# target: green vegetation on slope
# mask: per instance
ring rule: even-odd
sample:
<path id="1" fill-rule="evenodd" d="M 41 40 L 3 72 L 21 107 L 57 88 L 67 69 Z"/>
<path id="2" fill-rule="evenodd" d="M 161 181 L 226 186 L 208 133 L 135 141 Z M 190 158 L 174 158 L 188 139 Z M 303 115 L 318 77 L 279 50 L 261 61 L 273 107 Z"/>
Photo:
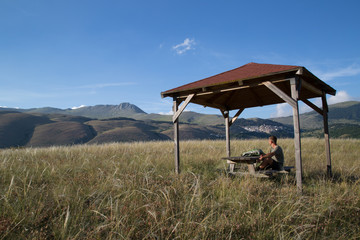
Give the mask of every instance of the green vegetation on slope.
<path id="1" fill-rule="evenodd" d="M 359 139 L 360 137 L 360 126 L 356 124 L 332 124 L 329 128 L 329 132 L 331 137 L 334 138 L 355 138 Z M 316 137 L 320 138 L 324 136 L 324 130 L 322 129 L 315 129 L 317 130 L 306 131 L 301 135 L 304 137 Z"/>
<path id="2" fill-rule="evenodd" d="M 331 105 L 329 105 L 329 125 L 336 124 L 355 124 L 360 125 L 360 102 L 354 101 L 350 101 Z M 315 129 L 323 127 L 323 119 L 321 115 L 314 111 L 304 113 L 300 115 L 300 123 L 302 129 Z M 292 115 L 288 117 L 274 118 L 270 120 L 272 120 L 283 124 L 292 125 L 293 121 Z"/>
<path id="3" fill-rule="evenodd" d="M 293 175 L 279 179 L 232 178 L 223 173 L 226 163 L 219 159 L 225 155 L 225 145 L 223 141 L 187 141 L 181 143 L 182 174 L 176 175 L 173 171 L 173 142 L 128 143 L 100 145 L 81 145 L 70 147 L 35 148 L 23 149 L 9 149 L 0 151 L 0 239 L 187 239 L 357 239 L 360 235 L 360 197 L 359 140 L 331 140 L 334 179 L 325 178 L 326 165 L 323 139 L 303 139 L 303 144 L 304 196 L 298 196 Z M 237 154 L 255 147 L 268 150 L 267 142 L 263 140 L 232 141 L 232 153 Z M 283 147 L 287 165 L 294 165 L 294 148 L 292 139 L 280 139 L 279 144 Z"/>

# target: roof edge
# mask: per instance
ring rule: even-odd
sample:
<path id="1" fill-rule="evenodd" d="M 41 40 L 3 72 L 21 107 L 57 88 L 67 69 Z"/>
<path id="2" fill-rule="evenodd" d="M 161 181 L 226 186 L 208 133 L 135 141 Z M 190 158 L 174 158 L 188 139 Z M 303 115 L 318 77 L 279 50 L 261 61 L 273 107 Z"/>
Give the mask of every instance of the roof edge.
<path id="1" fill-rule="evenodd" d="M 294 66 L 294 68 L 277 72 L 274 72 L 260 75 L 246 78 L 241 78 L 225 82 L 214 84 L 212 84 L 205 87 L 210 87 L 217 86 L 225 84 L 234 83 L 240 81 L 250 80 L 252 79 L 261 78 L 269 76 L 274 76 L 285 73 L 298 71 L 301 68 L 305 68 L 301 66 Z M 179 93 L 198 89 L 202 89 L 204 87 L 197 87 L 189 88 L 184 90 L 174 91 L 176 89 L 180 87 L 175 88 L 161 92 L 162 99 L 174 93 Z M 218 76 L 225 73 L 238 69 L 239 68 L 236 68 L 231 70 L 202 79 L 197 81 L 180 86 L 181 87 L 184 87 L 191 84 L 205 80 L 212 77 Z M 277 65 L 275 64 L 265 64 L 268 65 Z M 293 65 L 289 65 L 287 66 L 291 66 Z M 248 64 L 244 65 L 245 66 Z"/>

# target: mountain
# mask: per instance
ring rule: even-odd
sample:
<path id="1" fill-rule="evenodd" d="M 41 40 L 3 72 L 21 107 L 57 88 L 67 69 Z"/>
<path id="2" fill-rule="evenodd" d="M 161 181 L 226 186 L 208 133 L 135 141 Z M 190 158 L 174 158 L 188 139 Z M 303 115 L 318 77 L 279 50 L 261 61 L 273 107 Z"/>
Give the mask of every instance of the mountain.
<path id="1" fill-rule="evenodd" d="M 100 105 L 75 109 L 60 109 L 47 107 L 43 108 L 23 109 L 0 108 L 0 148 L 28 146 L 39 146 L 68 145 L 85 143 L 96 144 L 111 142 L 148 141 L 169 140 L 174 138 L 172 115 L 148 114 L 129 102 L 117 105 Z M 292 117 L 265 119 L 254 118 L 248 119 L 238 118 L 230 128 L 230 138 L 244 139 L 255 138 L 266 138 L 270 135 L 275 135 L 282 138 L 289 138 L 293 137 Z M 225 133 L 224 118 L 220 115 L 211 115 L 192 112 L 184 112 L 180 118 L 180 139 L 225 139 Z M 329 120 L 330 136 L 342 138 L 360 138 L 360 102 L 345 102 L 338 104 L 330 105 Z M 322 117 L 314 111 L 300 115 L 302 131 L 302 135 L 306 137 L 323 137 Z"/>
<path id="2" fill-rule="evenodd" d="M 146 113 L 135 105 L 128 103 L 122 103 L 118 105 L 98 105 L 94 106 L 82 107 L 74 109 L 68 109 L 67 108 L 66 113 L 73 115 L 99 119 L 103 119 L 121 117 L 131 117 L 137 114 L 146 114 Z"/>
<path id="3" fill-rule="evenodd" d="M 0 148 L 17 147 L 25 146 L 30 147 L 61 145 L 69 145 L 86 143 L 91 144 L 98 144 L 112 142 L 148 141 L 169 140 L 173 139 L 173 123 L 169 121 L 139 120 L 128 118 L 93 119 L 79 116 L 74 116 L 63 114 L 48 114 L 32 113 L 10 112 L 2 111 L 0 114 Z M 291 137 L 292 133 L 287 126 L 269 120 L 255 119 L 240 119 L 232 125 L 231 134 L 232 138 L 253 138 L 266 137 L 275 131 L 279 135 L 287 137 Z M 185 123 L 180 123 L 180 139 L 186 140 L 193 139 L 225 139 L 224 124 L 207 125 L 203 124 Z"/>
<path id="4" fill-rule="evenodd" d="M 148 114 L 135 105 L 126 102 L 118 105 L 106 105 L 86 106 L 77 108 L 69 109 L 63 109 L 48 107 L 36 108 L 26 109 L 4 108 L 0 108 L 0 112 L 3 111 L 11 111 L 27 113 L 56 114 L 64 114 L 76 116 L 81 116 L 91 118 L 100 119 L 104 119 L 120 117 L 133 117 L 137 115 L 146 115 Z"/>
<path id="5" fill-rule="evenodd" d="M 3 111 L 10 111 L 28 113 L 34 114 L 38 113 L 43 114 L 56 114 L 76 116 L 80 116 L 95 119 L 106 119 L 122 117 L 131 118 L 138 120 L 148 120 L 165 121 L 172 122 L 172 115 L 148 114 L 144 111 L 135 105 L 125 102 L 118 105 L 105 105 L 87 106 L 71 109 L 62 109 L 49 107 L 37 108 L 26 109 L 4 108 L 0 108 L 0 112 Z M 224 122 L 224 118 L 220 115 L 210 114 L 202 114 L 194 112 L 188 111 L 184 111 L 180 117 L 180 122 L 185 123 L 201 124 L 210 125 L 221 124 Z"/>
<path id="6" fill-rule="evenodd" d="M 33 108 L 25 110 L 26 109 L 19 109 L 19 111 L 27 113 L 34 113 L 51 114 L 65 114 L 66 112 L 66 110 L 59 109 L 57 108 L 47 107 L 43 107 L 41 108 Z"/>
<path id="7" fill-rule="evenodd" d="M 8 111 L 36 114 L 36 113 L 45 114 L 55 114 L 76 116 L 80 116 L 95 119 L 105 119 L 122 117 L 131 118 L 144 121 L 148 120 L 172 122 L 172 115 L 148 114 L 134 104 L 126 103 L 122 103 L 118 105 L 100 105 L 83 107 L 72 109 L 61 109 L 48 107 L 40 108 L 24 109 L 0 108 L 0 112 Z M 360 102 L 355 101 L 352 101 L 329 105 L 329 124 L 360 124 Z M 186 123 L 204 125 L 210 126 L 224 123 L 224 119 L 222 115 L 208 114 L 204 114 L 188 111 L 184 111 L 180 117 L 180 123 Z M 300 118 L 301 128 L 305 130 L 312 129 L 322 128 L 323 124 L 322 116 L 314 111 L 300 114 Z M 293 125 L 292 115 L 288 117 L 274 118 L 268 119 L 285 125 Z"/>
<path id="8" fill-rule="evenodd" d="M 329 111 L 328 115 L 329 119 L 329 125 L 340 124 L 347 124 L 360 125 L 360 102 L 354 101 L 350 101 L 331 105 L 329 105 Z M 301 128 L 306 130 L 323 128 L 323 119 L 321 115 L 315 111 L 311 111 L 306 113 L 300 114 L 300 120 Z M 288 116 L 290 117 L 272 118 L 271 120 L 287 125 L 293 125 L 293 120 L 292 116 Z"/>
<path id="9" fill-rule="evenodd" d="M 204 114 L 188 111 L 184 111 L 180 116 L 180 122 L 183 123 L 199 124 L 204 125 L 211 125 L 222 124 L 224 123 L 224 119 L 222 115 L 208 114 Z M 166 121 L 171 122 L 172 120 L 172 115 L 150 114 L 139 114 L 132 116 L 134 119 L 141 120 L 145 120 Z"/>

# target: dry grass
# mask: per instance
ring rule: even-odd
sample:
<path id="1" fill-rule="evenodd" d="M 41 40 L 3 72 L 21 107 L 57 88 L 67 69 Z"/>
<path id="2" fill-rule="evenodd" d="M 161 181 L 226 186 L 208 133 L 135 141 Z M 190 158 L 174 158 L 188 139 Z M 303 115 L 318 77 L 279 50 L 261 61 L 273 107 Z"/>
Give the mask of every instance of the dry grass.
<path id="1" fill-rule="evenodd" d="M 334 178 L 326 179 L 326 166 L 323 140 L 315 139 L 303 139 L 304 196 L 297 196 L 294 176 L 266 180 L 251 178 L 232 178 L 223 173 L 226 163 L 219 159 L 225 155 L 225 143 L 221 141 L 193 141 L 181 142 L 182 174 L 176 175 L 173 171 L 173 142 L 130 143 L 65 147 L 17 149 L 1 150 L 0 158 L 0 239 L 177 239 L 356 239 L 360 238 L 360 189 L 359 184 L 360 168 L 360 140 L 335 140 L 331 142 Z M 232 154 L 237 155 L 242 152 L 256 147 L 268 150 L 267 142 L 263 140 L 232 141 Z M 293 139 L 285 139 L 280 141 L 285 153 L 286 165 L 294 165 L 294 154 Z"/>

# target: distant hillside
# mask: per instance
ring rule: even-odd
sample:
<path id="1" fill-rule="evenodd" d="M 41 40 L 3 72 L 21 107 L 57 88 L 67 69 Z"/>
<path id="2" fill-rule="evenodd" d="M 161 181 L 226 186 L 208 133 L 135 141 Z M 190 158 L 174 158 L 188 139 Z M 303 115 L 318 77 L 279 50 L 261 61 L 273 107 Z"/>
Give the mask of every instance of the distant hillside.
<path id="1" fill-rule="evenodd" d="M 173 139 L 173 123 L 169 121 L 139 120 L 128 118 L 94 119 L 63 114 L 51 114 L 8 112 L 0 112 L 0 148 L 27 146 L 37 147 L 38 146 L 69 145 L 87 143 L 127 142 L 136 141 L 147 141 L 168 140 Z M 240 119 L 231 127 L 231 138 L 263 138 L 275 133 L 279 136 L 291 137 L 292 133 L 289 127 L 269 120 L 257 119 Z M 224 124 L 206 125 L 204 124 L 180 123 L 180 138 L 184 140 L 195 139 L 225 139 Z M 184 115 L 194 116 L 194 113 Z"/>
<path id="2" fill-rule="evenodd" d="M 116 118 L 118 119 L 97 120 L 93 120 L 86 123 L 90 126 L 95 130 L 97 134 L 89 143 L 96 143 L 119 142 L 143 141 L 158 140 L 170 140 L 169 137 L 161 133 L 161 128 L 145 122 L 132 119 L 124 118 Z"/>
<path id="3" fill-rule="evenodd" d="M 329 128 L 329 133 L 332 139 L 333 138 L 360 138 L 360 129 L 359 125 L 355 124 L 331 124 Z M 318 129 L 305 131 L 302 135 L 304 137 L 315 137 L 320 138 L 324 136 L 324 132 L 322 127 Z"/>
<path id="4" fill-rule="evenodd" d="M 70 115 L 94 119 L 106 119 L 122 117 L 131 118 L 138 120 L 150 120 L 172 122 L 172 115 L 148 114 L 135 105 L 128 103 L 122 103 L 118 105 L 100 105 L 84 107 L 73 109 L 62 109 L 47 107 L 42 108 L 22 109 L 0 108 L 0 113 L 6 111 L 21 112 L 25 113 L 56 114 L 60 116 Z M 329 124 L 360 124 L 360 102 L 352 101 L 350 102 L 345 102 L 332 105 L 329 105 Z M 180 123 L 186 123 L 204 125 L 215 125 L 224 123 L 224 119 L 222 115 L 208 114 L 202 114 L 194 112 L 184 111 L 180 117 Z M 322 127 L 322 117 L 316 111 L 312 111 L 300 115 L 301 121 L 301 128 L 306 130 L 310 129 L 314 129 Z M 275 118 L 269 119 L 271 120 L 286 125 L 293 125 L 292 115 L 288 117 Z"/>
<path id="5" fill-rule="evenodd" d="M 360 125 L 360 102 L 354 101 L 346 102 L 330 105 L 329 106 L 329 125 L 338 124 L 351 124 Z M 314 111 L 304 113 L 300 115 L 300 120 L 301 128 L 307 130 L 312 129 L 323 128 L 323 119 L 321 115 Z M 288 116 L 290 117 L 272 118 L 271 120 L 284 124 L 289 125 L 293 125 L 293 120 L 292 116 Z"/>
<path id="6" fill-rule="evenodd" d="M 222 124 L 224 123 L 224 119 L 222 115 L 208 114 L 203 114 L 189 111 L 185 111 L 181 114 L 180 118 L 180 122 L 183 123 L 199 124 L 206 125 L 211 125 Z M 150 114 L 137 114 L 132 117 L 138 120 L 147 120 L 145 119 L 160 121 L 167 121 L 171 122 L 172 120 L 172 115 Z"/>
<path id="7" fill-rule="evenodd" d="M 63 109 L 48 107 L 38 108 L 24 109 L 4 108 L 0 108 L 0 112 L 3 111 L 13 111 L 27 113 L 55 114 L 63 114 L 77 116 L 81 116 L 91 118 L 100 119 L 104 119 L 120 117 L 132 117 L 139 114 L 139 115 L 146 114 L 145 112 L 135 105 L 128 103 L 122 103 L 118 105 L 105 105 L 87 106 L 78 108 L 70 109 Z"/>
<path id="8" fill-rule="evenodd" d="M 36 116 L 29 114 L 22 113 L 16 112 L 8 112 L 4 111 L 0 113 L 0 147 L 3 148 L 22 146 L 26 145 L 31 139 L 34 131 L 36 127 L 43 124 L 47 124 L 51 122 L 47 117 L 41 116 Z"/>
<path id="9" fill-rule="evenodd" d="M 39 108 L 24 109 L 4 108 L 0 108 L 0 112 L 3 111 L 10 111 L 27 113 L 36 114 L 34 113 L 47 114 L 56 114 L 63 115 L 80 116 L 93 119 L 106 119 L 122 117 L 131 118 L 138 120 L 148 120 L 165 121 L 172 122 L 172 115 L 148 114 L 137 106 L 133 104 L 127 103 L 121 103 L 118 105 L 102 105 L 90 106 L 82 107 L 74 109 L 63 109 L 47 107 Z M 183 123 L 188 123 L 199 124 L 212 125 L 221 124 L 224 122 L 224 118 L 220 115 L 208 114 L 202 114 L 194 112 L 184 111 L 180 117 L 180 121 Z"/>
<path id="10" fill-rule="evenodd" d="M 39 146 L 68 145 L 86 143 L 95 143 L 168 140 L 173 139 L 173 130 L 172 115 L 148 114 L 132 104 L 123 103 L 118 105 L 101 105 L 64 110 L 50 107 L 29 109 L 18 109 L 0 108 L 0 148 L 24 146 Z M 257 118 L 249 119 L 240 118 L 230 127 L 230 137 L 239 139 L 266 138 L 270 135 L 275 135 L 281 138 L 293 137 L 292 117 L 271 119 L 261 119 Z M 211 115 L 192 112 L 184 112 L 180 118 L 180 139 L 225 139 L 224 117 L 220 115 Z M 329 119 L 331 137 L 344 138 L 360 138 L 360 102 L 345 102 L 340 104 L 330 105 Z M 300 115 L 301 121 L 302 135 L 309 137 L 323 137 L 323 125 L 322 116 L 313 111 Z"/>
<path id="11" fill-rule="evenodd" d="M 70 121 L 65 121 L 61 122 L 56 122 L 40 125 L 36 127 L 30 140 L 25 146 L 42 146 L 65 145 L 70 145 L 83 143 L 87 142 L 96 136 L 96 132 L 92 128 L 91 126 L 82 123 Z"/>

